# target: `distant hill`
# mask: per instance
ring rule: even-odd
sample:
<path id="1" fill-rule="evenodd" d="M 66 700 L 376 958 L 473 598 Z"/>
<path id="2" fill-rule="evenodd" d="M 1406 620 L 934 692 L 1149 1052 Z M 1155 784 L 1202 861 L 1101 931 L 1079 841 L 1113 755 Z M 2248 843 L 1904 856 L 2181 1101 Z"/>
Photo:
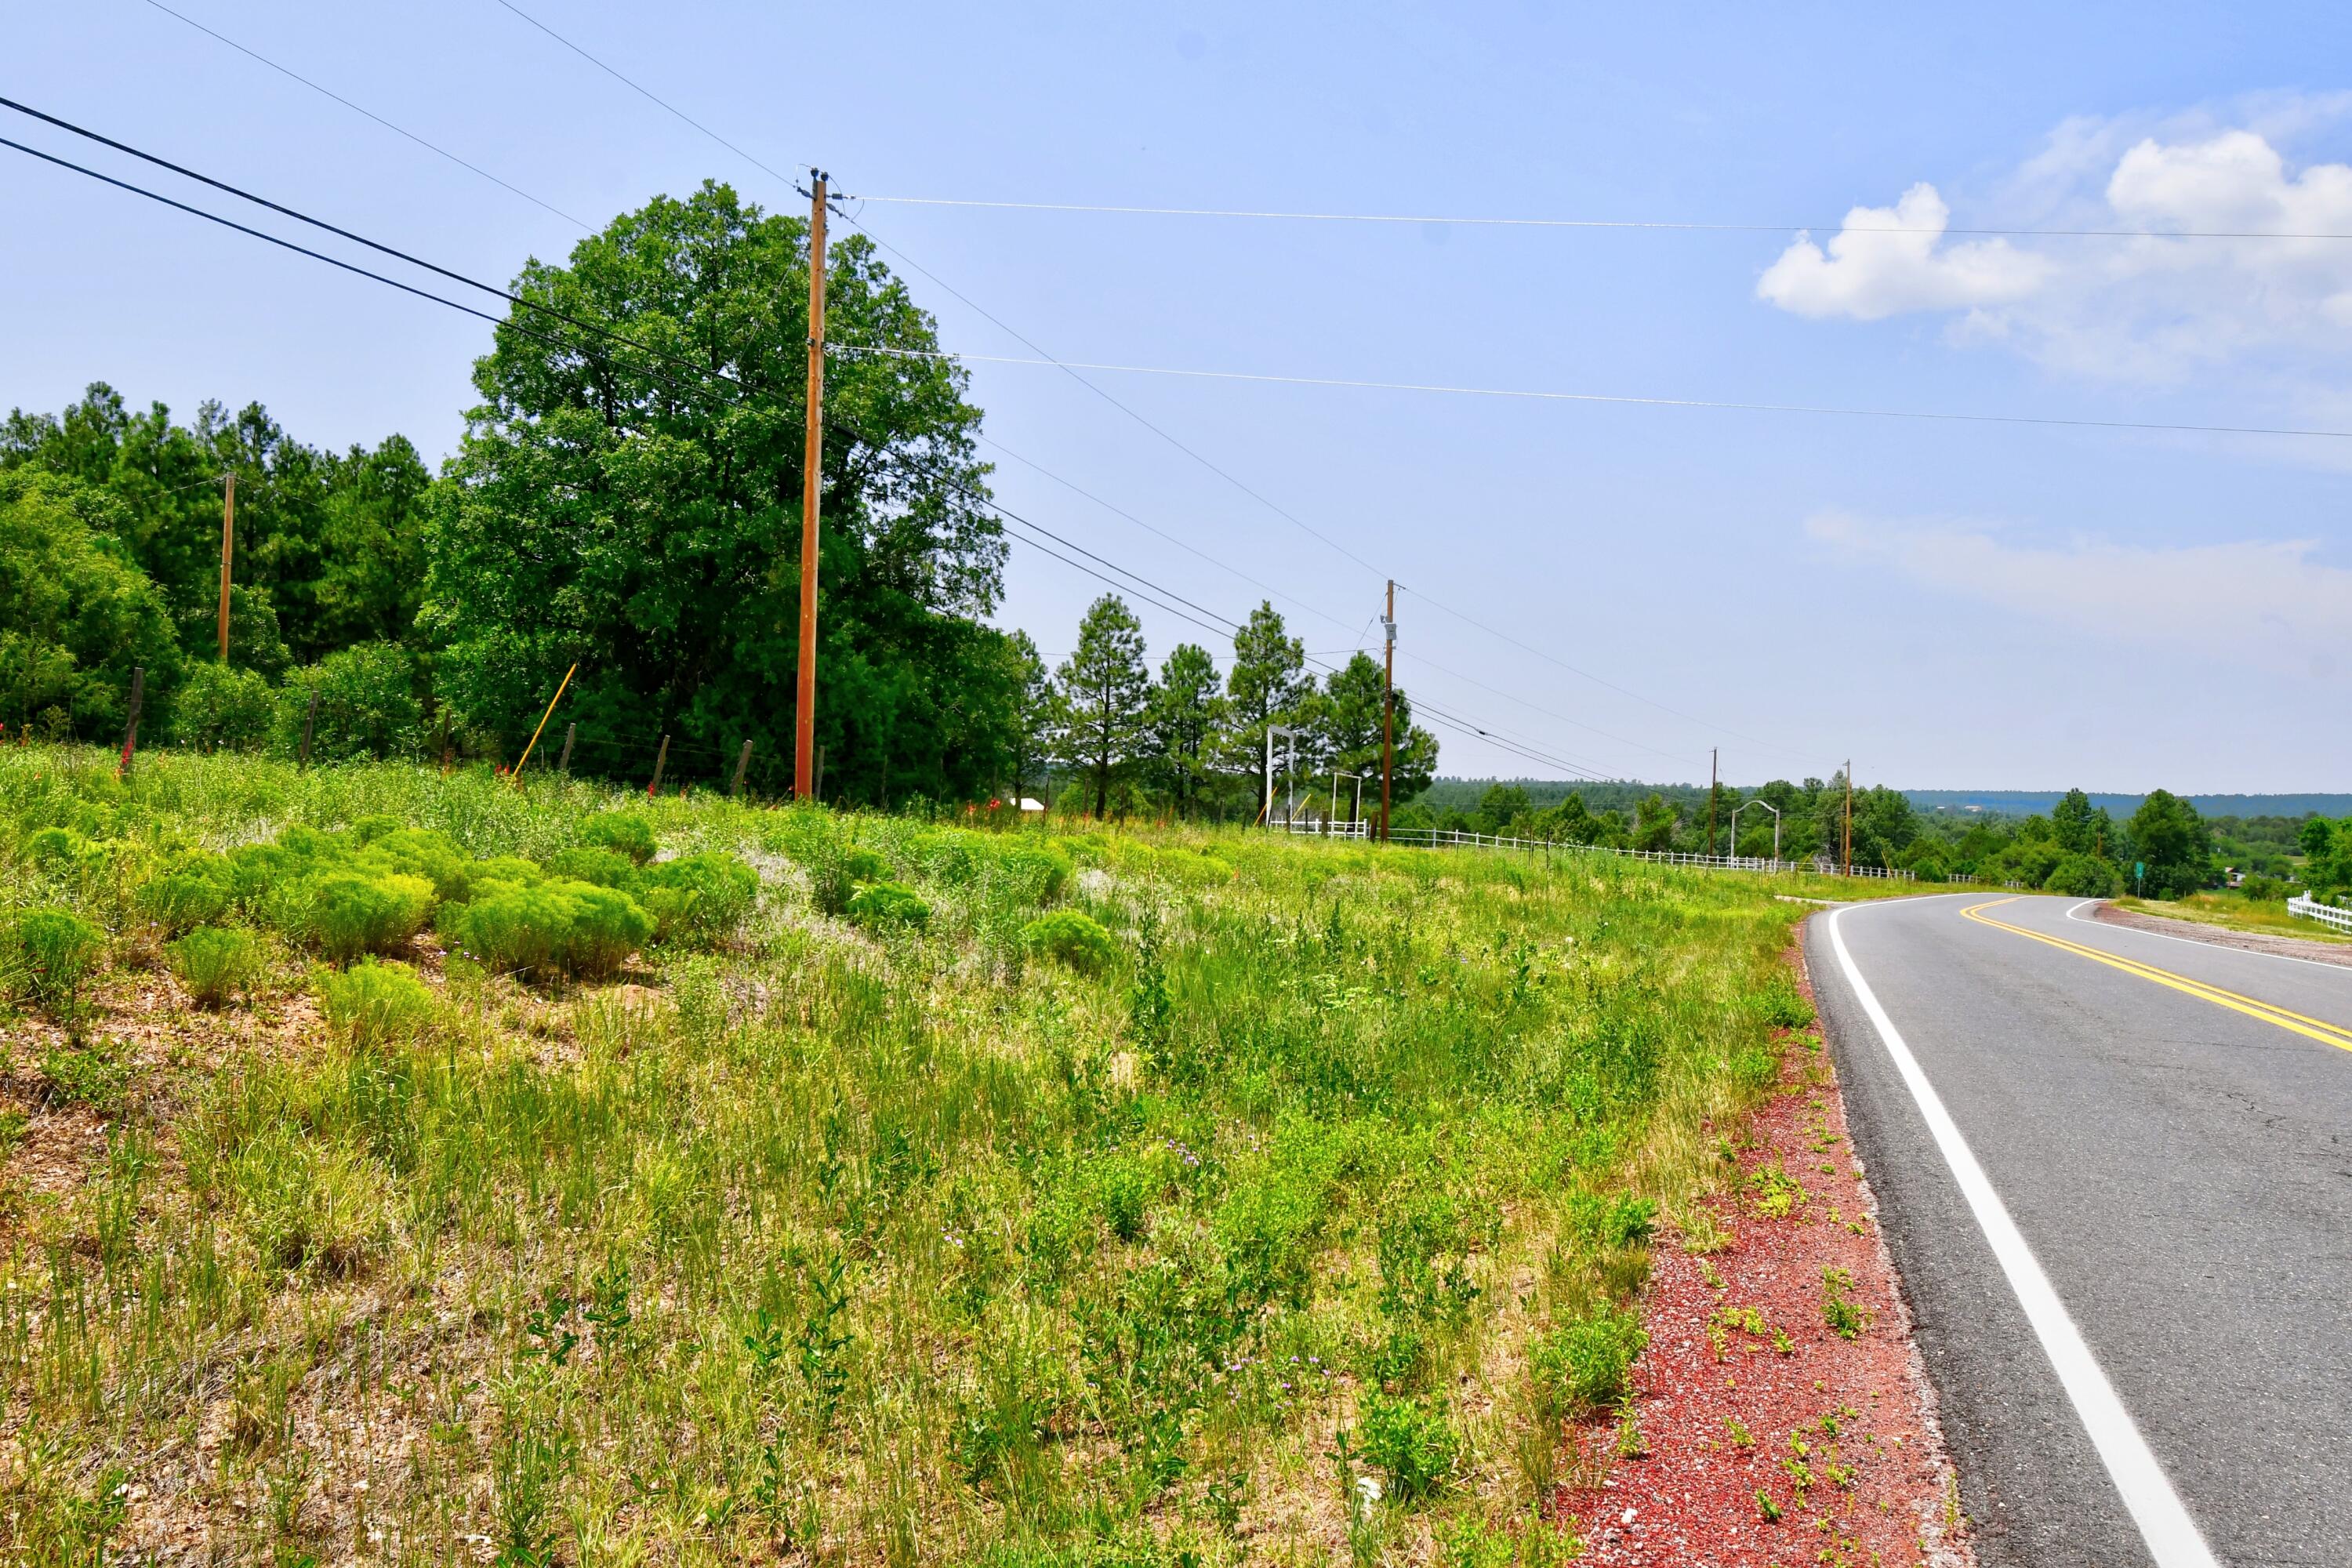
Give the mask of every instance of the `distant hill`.
<path id="1" fill-rule="evenodd" d="M 2262 816 L 2298 817 L 2312 814 L 2338 817 L 2352 814 L 2352 794 L 2342 793 L 2194 795 L 2187 797 L 2201 815 L 2248 817 Z M 2066 792 L 2053 791 L 1906 789 L 1904 793 L 1917 809 L 1978 810 L 2016 816 L 2047 813 Z M 2118 816 L 2128 816 L 2144 801 L 2145 795 L 2090 793 L 2090 802 Z"/>
<path id="2" fill-rule="evenodd" d="M 1628 780 L 1593 783 L 1532 779 L 1505 780 L 1440 777 L 1418 798 L 1435 811 L 1473 810 L 1486 788 L 1498 782 L 1523 788 L 1538 808 L 1547 807 L 1575 793 L 1593 810 L 1627 809 L 1654 790 L 1678 805 L 1706 801 L 1705 785 L 1649 784 Z M 2295 818 L 2315 813 L 2332 817 L 2352 816 L 2352 793 L 2199 795 L 2188 797 L 2202 816 L 2248 817 L 2266 816 Z M 2065 791 L 1906 789 L 1904 793 L 1919 811 L 1981 812 L 2020 816 L 2050 811 Z M 2128 816 L 2145 799 L 2144 795 L 2092 793 L 2089 800 L 2117 816 Z M 1742 795 L 1754 792 L 1755 784 L 1738 785 Z"/>

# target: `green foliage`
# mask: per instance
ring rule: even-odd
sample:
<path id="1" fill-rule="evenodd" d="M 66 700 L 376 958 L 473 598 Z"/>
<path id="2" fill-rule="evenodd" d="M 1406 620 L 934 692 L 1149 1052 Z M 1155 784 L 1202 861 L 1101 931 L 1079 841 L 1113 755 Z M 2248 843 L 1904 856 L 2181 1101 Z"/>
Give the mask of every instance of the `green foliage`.
<path id="1" fill-rule="evenodd" d="M 626 856 L 607 848 L 576 846 L 559 851 L 545 863 L 549 876 L 625 890 L 636 881 L 638 864 Z"/>
<path id="2" fill-rule="evenodd" d="M 330 652 L 318 665 L 290 672 L 281 693 L 277 714 L 278 745 L 289 754 L 297 748 L 311 693 L 317 693 L 319 708 L 312 727 L 312 757 L 324 761 L 413 755 L 422 744 L 423 709 L 416 696 L 415 658 L 400 646 L 375 641 Z"/>
<path id="3" fill-rule="evenodd" d="M 1848 1269 L 1825 1265 L 1822 1271 L 1824 1319 L 1826 1325 L 1842 1338 L 1853 1341 L 1868 1326 L 1870 1314 L 1852 1299 L 1853 1281 Z"/>
<path id="4" fill-rule="evenodd" d="M 1083 974 L 1097 974 L 1117 963 L 1118 946 L 1108 931 L 1089 916 L 1074 910 L 1055 910 L 1033 920 L 1021 929 L 1021 943 L 1026 952 L 1058 962 Z"/>
<path id="5" fill-rule="evenodd" d="M 563 264 L 530 261 L 514 284 L 524 299 L 724 364 L 750 396 L 681 400 L 656 358 L 583 357 L 521 322 L 501 325 L 474 379 L 482 395 L 445 482 L 433 490 L 425 627 L 444 643 L 435 676 L 458 718 L 511 757 L 570 663 L 582 662 L 565 708 L 578 721 L 586 760 L 609 754 L 593 745 L 671 731 L 682 744 L 728 755 L 752 740 L 751 787 L 770 795 L 788 788 L 795 746 L 791 709 L 772 700 L 796 661 L 797 562 L 802 423 L 808 237 L 803 218 L 766 214 L 714 183 L 679 198 L 658 197 L 579 243 Z M 863 236 L 848 235 L 829 247 L 828 332 L 870 346 L 912 352 L 845 355 L 827 374 L 828 404 L 857 428 L 824 445 L 825 603 L 818 656 L 829 693 L 814 717 L 828 799 L 982 799 L 1008 752 L 1014 694 L 1003 635 L 976 619 L 996 601 L 1004 548 L 972 445 L 981 413 L 963 399 L 964 371 L 937 358 L 934 325 Z"/>
<path id="6" fill-rule="evenodd" d="M 150 712 L 168 700 L 181 659 L 163 599 L 119 541 L 124 520 L 111 499 L 70 479 L 21 468 L 0 469 L 0 720 L 15 730 L 29 722 L 50 739 L 118 740 L 123 727 L 133 666 L 145 667 Z"/>
<path id="7" fill-rule="evenodd" d="M 759 886 L 758 875 L 736 856 L 724 852 L 707 852 L 646 867 L 625 885 L 655 921 L 655 941 L 708 945 L 733 935 L 756 904 Z"/>
<path id="8" fill-rule="evenodd" d="M 118 1046 L 100 1041 L 65 1045 L 43 1053 L 39 1064 L 46 1101 L 54 1106 L 82 1105 L 103 1113 L 116 1110 L 131 1079 L 132 1065 Z"/>
<path id="9" fill-rule="evenodd" d="M 247 751 L 260 747 L 270 739 L 278 697 L 260 671 L 212 661 L 196 661 L 187 666 L 172 702 L 171 739 L 177 744 L 209 750 Z"/>
<path id="10" fill-rule="evenodd" d="M 564 975 L 590 979 L 610 974 L 654 935 L 655 920 L 627 893 L 586 883 L 557 880 L 527 884 L 492 880 L 482 885 L 469 903 L 445 907 L 441 931 L 449 944 L 497 973 L 514 973 L 535 980 Z"/>
<path id="11" fill-rule="evenodd" d="M 2087 855 L 2071 854 L 2062 858 L 2051 870 L 2043 886 L 2053 891 L 2076 897 L 2113 897 L 2123 889 L 2123 880 L 2117 869 L 2109 862 Z"/>
<path id="12" fill-rule="evenodd" d="M 202 927 L 170 943 L 165 950 L 173 973 L 200 1006 L 220 1008 L 236 994 L 249 987 L 263 967 L 259 945 L 249 932 L 233 928 Z"/>
<path id="13" fill-rule="evenodd" d="M 142 886 L 136 898 L 141 916 L 154 924 L 167 939 L 224 917 L 238 900 L 233 866 L 226 858 L 201 852 L 183 858 L 170 869 Z"/>
<path id="14" fill-rule="evenodd" d="M 315 947 L 332 963 L 343 963 L 363 953 L 399 952 L 424 926 L 436 903 L 434 884 L 425 879 L 396 872 L 376 873 L 331 865 L 269 894 L 265 908 L 279 928 L 297 940 Z"/>
<path id="15" fill-rule="evenodd" d="M 413 1041 L 430 1030 L 437 1012 L 434 993 L 407 964 L 367 959 L 352 965 L 346 970 L 321 974 L 319 986 L 321 1009 L 331 1029 L 357 1049 Z"/>
<path id="16" fill-rule="evenodd" d="M 1093 603 L 1080 625 L 1075 650 L 1055 673 L 1059 755 L 1065 764 L 1091 781 L 1096 816 L 1108 815 L 1113 770 L 1126 768 L 1142 756 L 1150 686 L 1140 622 L 1118 595 L 1105 595 Z"/>
<path id="17" fill-rule="evenodd" d="M 1391 1397 L 1373 1392 L 1364 1395 L 1354 1441 L 1364 1459 L 1385 1475 L 1390 1496 L 1401 1502 L 1413 1502 L 1430 1498 L 1451 1479 L 1462 1452 L 1462 1442 L 1443 1408 L 1431 1401 L 1408 1397 Z"/>
<path id="18" fill-rule="evenodd" d="M 928 924 L 931 913 L 929 904 L 912 890 L 898 883 L 884 881 L 861 887 L 849 901 L 846 912 L 853 921 L 870 930 L 922 929 Z"/>
<path id="19" fill-rule="evenodd" d="M 1538 1407 L 1547 1419 L 1574 1419 L 1619 1404 L 1629 1391 L 1632 1369 L 1649 1342 L 1637 1310 L 1604 1308 L 1560 1325 L 1538 1337 L 1531 1352 L 1529 1368 Z"/>
<path id="20" fill-rule="evenodd" d="M 1761 1008 L 1766 1022 L 1773 1027 L 1794 1030 L 1809 1028 L 1816 1020 L 1816 1010 L 1798 988 L 1793 979 L 1785 969 L 1776 969 L 1760 996 Z"/>
<path id="21" fill-rule="evenodd" d="M 17 915 L 0 933 L 0 957 L 5 957 L 8 990 L 65 1021 L 79 1016 L 85 984 L 101 967 L 105 951 L 105 935 L 83 918 L 63 910 L 37 910 Z"/>
<path id="22" fill-rule="evenodd" d="M 581 825 L 580 837 L 583 844 L 623 856 L 640 867 L 651 861 L 658 849 L 652 826 L 644 817 L 634 813 L 613 811 L 593 816 Z"/>

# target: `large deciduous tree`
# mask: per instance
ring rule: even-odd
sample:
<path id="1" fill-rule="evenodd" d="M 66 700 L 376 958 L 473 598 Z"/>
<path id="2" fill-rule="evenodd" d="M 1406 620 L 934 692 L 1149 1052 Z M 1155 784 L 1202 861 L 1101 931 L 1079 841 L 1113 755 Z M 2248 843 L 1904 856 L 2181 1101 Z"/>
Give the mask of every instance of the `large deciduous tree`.
<path id="1" fill-rule="evenodd" d="M 567 704 L 587 757 L 649 763 L 653 736 L 674 732 L 672 769 L 727 766 L 742 739 L 755 741 L 754 776 L 772 788 L 789 779 L 793 751 L 809 231 L 802 219 L 764 214 L 726 186 L 709 183 L 683 201 L 662 196 L 578 244 L 563 267 L 533 261 L 515 282 L 518 295 L 627 339 L 602 339 L 542 310 L 514 310 L 474 373 L 481 401 L 432 508 L 425 623 L 448 645 L 437 662 L 442 689 L 465 723 L 517 749 L 571 662 L 582 665 Z M 826 794 L 883 803 L 912 795 L 969 798 L 1002 777 L 1011 744 L 1018 676 L 1001 633 L 975 622 L 997 600 L 1005 548 L 986 508 L 963 372 L 938 356 L 934 324 L 860 236 L 833 245 L 828 259 L 827 365 L 815 735 L 827 752 Z"/>
<path id="2" fill-rule="evenodd" d="M 1111 773 L 1137 757 L 1144 738 L 1151 693 L 1141 626 L 1130 608 L 1116 595 L 1107 595 L 1095 601 L 1081 623 L 1075 652 L 1057 669 L 1055 679 L 1061 719 L 1061 755 L 1065 765 L 1092 776 L 1097 816 L 1108 814 Z"/>
<path id="3" fill-rule="evenodd" d="M 50 737 L 112 740 L 123 725 L 133 667 L 143 667 L 159 717 L 168 700 L 180 659 L 163 597 L 132 562 L 120 536 L 124 521 L 119 506 L 103 492 L 59 474 L 0 471 L 0 722 L 30 725 Z"/>

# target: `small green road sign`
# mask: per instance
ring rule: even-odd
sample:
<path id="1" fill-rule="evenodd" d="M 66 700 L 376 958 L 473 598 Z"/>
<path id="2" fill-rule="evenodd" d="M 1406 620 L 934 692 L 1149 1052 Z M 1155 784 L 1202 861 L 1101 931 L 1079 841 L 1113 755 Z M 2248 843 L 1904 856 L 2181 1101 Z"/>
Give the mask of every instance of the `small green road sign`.
<path id="1" fill-rule="evenodd" d="M 2135 861 L 2135 879 L 2144 879 L 2146 869 L 2145 861 Z"/>

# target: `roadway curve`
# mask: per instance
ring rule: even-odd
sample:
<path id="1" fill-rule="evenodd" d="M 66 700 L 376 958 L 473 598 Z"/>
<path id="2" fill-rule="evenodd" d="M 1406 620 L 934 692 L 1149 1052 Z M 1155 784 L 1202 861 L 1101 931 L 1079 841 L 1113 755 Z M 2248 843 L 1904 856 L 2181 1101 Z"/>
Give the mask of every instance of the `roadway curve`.
<path id="1" fill-rule="evenodd" d="M 1983 1563 L 2031 1568 L 2352 1563 L 2352 971 L 2094 922 L 2077 900 L 1975 894 L 1849 905 L 1808 922 L 1807 957 L 1886 1241 L 1900 1271 Z"/>

